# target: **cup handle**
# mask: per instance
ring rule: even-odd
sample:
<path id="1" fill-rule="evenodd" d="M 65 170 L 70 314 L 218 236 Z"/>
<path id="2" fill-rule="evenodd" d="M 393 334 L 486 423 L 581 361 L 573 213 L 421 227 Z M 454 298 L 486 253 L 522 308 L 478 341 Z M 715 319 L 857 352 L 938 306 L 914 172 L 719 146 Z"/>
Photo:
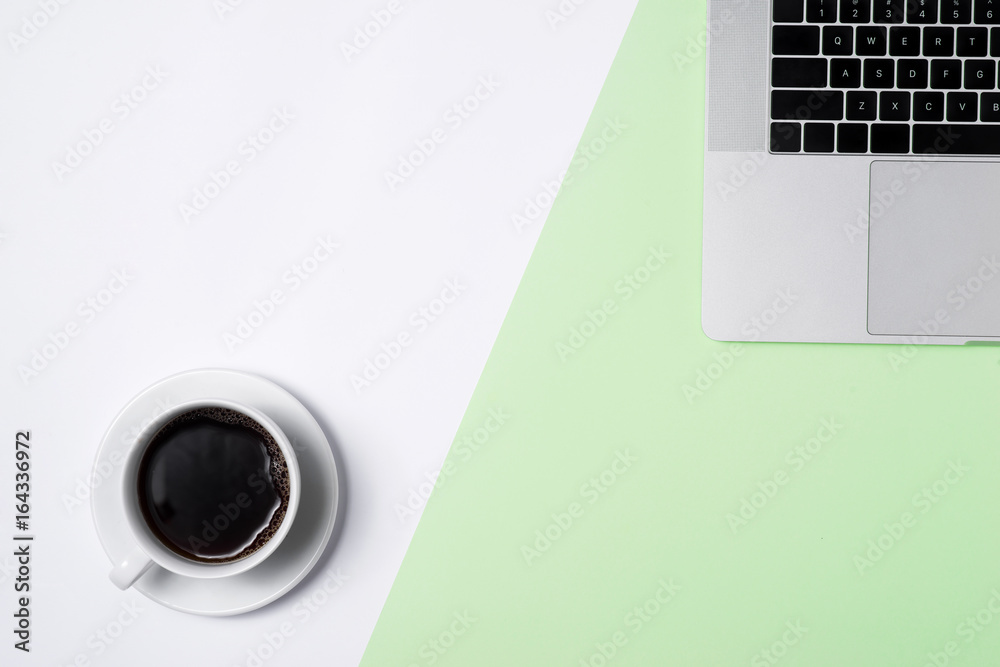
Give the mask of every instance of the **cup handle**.
<path id="1" fill-rule="evenodd" d="M 144 552 L 136 547 L 131 553 L 112 570 L 109 576 L 112 582 L 121 590 L 125 590 L 132 586 L 153 564 L 152 559 Z"/>

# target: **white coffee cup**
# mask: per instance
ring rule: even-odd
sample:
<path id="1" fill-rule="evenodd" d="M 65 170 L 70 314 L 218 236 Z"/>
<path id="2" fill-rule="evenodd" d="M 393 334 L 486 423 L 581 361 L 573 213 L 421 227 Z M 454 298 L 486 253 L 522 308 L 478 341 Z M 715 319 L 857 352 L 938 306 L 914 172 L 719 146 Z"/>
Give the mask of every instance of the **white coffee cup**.
<path id="1" fill-rule="evenodd" d="M 130 553 L 110 573 L 111 581 L 122 590 L 127 589 L 155 564 L 179 575 L 195 578 L 221 578 L 245 572 L 267 559 L 276 549 L 290 530 L 299 503 L 300 491 L 300 474 L 294 450 L 286 436 L 272 420 L 259 411 L 246 405 L 223 399 L 201 399 L 176 405 L 155 418 L 138 436 L 126 454 L 123 466 L 121 496 L 126 524 L 135 544 Z M 138 480 L 140 463 L 148 447 L 161 428 L 180 415 L 196 410 L 215 407 L 232 410 L 250 418 L 266 430 L 277 445 L 287 465 L 289 493 L 287 508 L 279 526 L 269 540 L 254 552 L 238 560 L 221 563 L 204 562 L 186 558 L 166 546 L 153 532 L 142 513 L 138 491 Z"/>

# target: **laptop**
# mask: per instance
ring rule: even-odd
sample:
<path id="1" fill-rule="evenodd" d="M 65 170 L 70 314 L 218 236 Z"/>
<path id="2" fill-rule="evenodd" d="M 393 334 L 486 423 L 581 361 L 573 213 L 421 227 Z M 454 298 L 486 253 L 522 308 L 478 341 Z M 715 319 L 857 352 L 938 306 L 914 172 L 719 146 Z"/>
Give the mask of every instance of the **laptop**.
<path id="1" fill-rule="evenodd" d="M 913 344 L 959 344 L 1000 342 L 1000 0 L 708 0 L 708 14 L 702 322 L 705 333 L 715 340 Z"/>

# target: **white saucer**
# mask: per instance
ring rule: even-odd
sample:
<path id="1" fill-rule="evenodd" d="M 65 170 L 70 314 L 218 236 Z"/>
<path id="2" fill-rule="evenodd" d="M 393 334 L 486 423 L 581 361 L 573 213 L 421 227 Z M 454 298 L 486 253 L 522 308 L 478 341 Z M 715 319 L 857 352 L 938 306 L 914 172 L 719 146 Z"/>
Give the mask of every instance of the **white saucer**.
<path id="1" fill-rule="evenodd" d="M 154 565 L 133 587 L 149 598 L 172 609 L 200 615 L 223 616 L 243 613 L 262 607 L 285 594 L 307 575 L 321 556 L 331 537 L 336 523 L 339 491 L 337 466 L 329 443 L 322 429 L 306 408 L 288 392 L 263 378 L 231 370 L 209 369 L 190 371 L 167 378 L 144 390 L 121 411 L 104 436 L 95 463 L 95 473 L 108 478 L 92 492 L 92 510 L 98 536 L 112 564 L 116 564 L 127 556 L 134 545 L 126 525 L 120 498 L 122 458 L 142 424 L 170 405 L 201 398 L 227 398 L 254 407 L 273 419 L 288 437 L 296 453 L 302 478 L 300 504 L 290 531 L 275 552 L 259 565 L 244 573 L 220 579 L 194 579 L 175 574 Z"/>

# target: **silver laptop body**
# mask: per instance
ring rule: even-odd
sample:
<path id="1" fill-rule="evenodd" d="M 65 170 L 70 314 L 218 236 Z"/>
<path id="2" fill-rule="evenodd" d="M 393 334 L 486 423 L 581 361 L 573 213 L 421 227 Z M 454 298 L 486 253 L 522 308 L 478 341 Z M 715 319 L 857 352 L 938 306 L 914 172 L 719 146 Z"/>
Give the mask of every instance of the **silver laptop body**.
<path id="1" fill-rule="evenodd" d="M 708 29 L 703 259 L 703 330 L 715 340 L 916 344 L 959 344 L 1000 341 L 1000 66 L 1000 0 L 994 14 L 991 0 L 866 0 L 849 0 L 708 0 Z M 948 56 L 948 33 L 954 41 Z"/>

